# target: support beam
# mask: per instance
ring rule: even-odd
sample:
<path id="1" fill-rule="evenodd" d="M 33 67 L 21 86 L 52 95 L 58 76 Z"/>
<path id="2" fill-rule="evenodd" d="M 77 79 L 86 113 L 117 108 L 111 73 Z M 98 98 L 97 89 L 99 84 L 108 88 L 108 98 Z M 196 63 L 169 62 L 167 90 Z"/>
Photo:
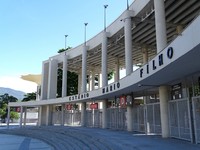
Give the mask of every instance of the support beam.
<path id="1" fill-rule="evenodd" d="M 87 48 L 85 44 L 83 45 L 82 58 L 82 91 L 80 92 L 84 93 L 87 92 L 87 80 L 86 82 L 87 78 Z"/>
<path id="2" fill-rule="evenodd" d="M 102 128 L 105 129 L 108 127 L 108 121 L 107 108 L 108 107 L 107 100 L 103 100 L 102 105 L 103 103 L 102 116 Z"/>
<path id="3" fill-rule="evenodd" d="M 8 106 L 7 121 L 7 129 L 9 129 L 10 117 L 10 106 Z"/>
<path id="4" fill-rule="evenodd" d="M 49 71 L 49 62 L 43 62 L 42 69 L 42 76 L 41 91 L 41 100 L 46 100 L 47 99 L 47 95 L 48 91 L 47 93 L 48 85 Z"/>
<path id="5" fill-rule="evenodd" d="M 127 131 L 132 132 L 133 130 L 133 107 L 132 96 L 131 95 L 127 95 L 127 102 L 128 100 L 129 104 L 127 104 Z"/>
<path id="6" fill-rule="evenodd" d="M 62 104 L 61 110 L 62 108 L 61 113 L 61 126 L 64 126 L 65 122 L 65 104 Z"/>
<path id="7" fill-rule="evenodd" d="M 56 98 L 57 92 L 57 73 L 58 63 L 56 59 L 50 59 L 49 70 L 48 86 L 48 92 L 47 99 L 51 99 Z"/>
<path id="8" fill-rule="evenodd" d="M 108 80 L 107 73 L 108 75 L 107 68 L 107 33 L 105 30 L 102 35 L 102 59 L 101 64 L 102 62 L 102 71 L 101 69 L 102 75 L 102 87 L 104 87 L 108 85 Z"/>
<path id="9" fill-rule="evenodd" d="M 23 108 L 24 107 L 20 106 L 20 118 L 19 127 L 22 128 L 23 115 Z"/>
<path id="10" fill-rule="evenodd" d="M 162 136 L 164 138 L 168 138 L 170 136 L 169 123 L 169 117 L 168 113 L 169 115 L 168 108 L 169 92 L 168 87 L 164 86 L 160 86 L 159 89 L 160 105 L 161 122 Z"/>
<path id="11" fill-rule="evenodd" d="M 81 125 L 82 127 L 86 126 L 86 102 L 82 102 L 81 105 Z"/>
<path id="12" fill-rule="evenodd" d="M 27 107 L 24 107 L 24 119 L 23 117 L 24 121 L 24 126 L 26 126 L 27 116 Z"/>
<path id="13" fill-rule="evenodd" d="M 67 95 L 67 55 L 63 55 L 63 68 L 62 83 L 62 97 L 66 97 Z"/>
<path id="14" fill-rule="evenodd" d="M 133 71 L 133 65 L 132 50 L 132 39 L 131 24 L 131 16 L 129 14 L 129 10 L 127 10 L 126 13 L 126 18 L 124 20 L 125 24 L 124 26 L 125 46 L 125 58 L 126 72 L 126 76 L 132 73 Z"/>

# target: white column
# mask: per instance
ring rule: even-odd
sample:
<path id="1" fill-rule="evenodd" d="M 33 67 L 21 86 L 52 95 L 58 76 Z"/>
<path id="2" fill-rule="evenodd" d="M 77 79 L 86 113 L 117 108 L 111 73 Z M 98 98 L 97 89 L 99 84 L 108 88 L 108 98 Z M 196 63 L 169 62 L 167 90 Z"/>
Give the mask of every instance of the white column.
<path id="1" fill-rule="evenodd" d="M 107 100 L 103 100 L 102 105 L 103 105 L 102 108 L 103 106 L 102 113 L 102 128 L 105 129 L 108 127 L 108 122 L 107 111 L 108 103 L 107 105 Z"/>
<path id="2" fill-rule="evenodd" d="M 82 58 L 82 91 L 80 92 L 85 93 L 87 90 L 87 81 L 86 83 L 87 77 L 87 48 L 85 44 L 83 45 Z"/>
<path id="3" fill-rule="evenodd" d="M 27 113 L 27 107 L 24 107 L 24 126 L 26 126 Z"/>
<path id="4" fill-rule="evenodd" d="M 67 95 L 67 55 L 63 55 L 63 69 L 62 84 L 62 97 L 66 97 Z"/>
<path id="5" fill-rule="evenodd" d="M 41 85 L 37 85 L 37 90 L 36 97 L 36 101 L 39 101 L 40 100 L 41 90 Z"/>
<path id="6" fill-rule="evenodd" d="M 52 125 L 52 105 L 47 105 L 46 108 L 46 125 L 49 126 L 47 125 Z"/>
<path id="7" fill-rule="evenodd" d="M 20 128 L 22 128 L 22 124 L 23 116 L 23 107 L 21 105 L 20 110 L 20 125 L 19 123 Z"/>
<path id="8" fill-rule="evenodd" d="M 132 100 L 132 96 L 130 95 L 128 95 L 127 98 L 129 102 L 132 102 L 128 104 L 127 105 L 127 131 L 132 132 L 133 130 L 133 109 Z"/>
<path id="9" fill-rule="evenodd" d="M 49 62 L 43 62 L 42 67 L 42 75 L 41 90 L 41 100 L 46 100 L 47 98 L 47 93 L 48 85 L 49 71 Z"/>
<path id="10" fill-rule="evenodd" d="M 148 61 L 148 52 L 146 48 L 143 48 L 142 55 L 143 53 L 143 65 L 147 63 Z"/>
<path id="11" fill-rule="evenodd" d="M 81 85 L 82 81 L 81 83 L 82 79 L 82 76 L 81 69 L 78 75 L 78 93 L 81 93 Z"/>
<path id="12" fill-rule="evenodd" d="M 49 77 L 48 84 L 49 82 L 48 87 L 48 93 L 47 98 L 50 99 L 56 98 L 57 92 L 57 72 L 58 64 L 57 60 L 53 59 L 50 60 L 49 69 Z"/>
<path id="13" fill-rule="evenodd" d="M 10 106 L 8 106 L 7 110 L 8 108 L 7 119 L 7 129 L 9 129 L 10 117 Z"/>
<path id="14" fill-rule="evenodd" d="M 65 122 L 65 104 L 62 104 L 62 106 L 61 110 L 62 108 L 61 113 L 61 126 L 64 126 Z"/>
<path id="15" fill-rule="evenodd" d="M 41 126 L 42 124 L 42 106 L 39 106 L 38 109 L 38 126 Z"/>
<path id="16" fill-rule="evenodd" d="M 81 105 L 81 126 L 86 126 L 86 102 L 82 102 Z"/>
<path id="17" fill-rule="evenodd" d="M 95 88 L 95 73 L 94 68 L 92 68 L 90 74 L 90 79 L 89 77 L 90 81 L 90 91 L 94 90 Z"/>
<path id="18" fill-rule="evenodd" d="M 119 58 L 116 59 L 115 68 L 114 80 L 115 82 L 119 81 L 120 77 L 120 73 L 119 62 Z"/>
<path id="19" fill-rule="evenodd" d="M 127 108 L 127 131 L 131 132 L 132 130 L 133 132 L 133 106 L 128 105 Z"/>
<path id="20" fill-rule="evenodd" d="M 102 86 L 102 74 L 100 72 L 98 75 L 98 88 L 101 88 Z"/>
<path id="21" fill-rule="evenodd" d="M 165 18 L 165 11 L 164 0 L 154 0 L 155 13 L 155 17 L 156 35 L 157 53 L 158 53 L 166 47 L 167 43 L 166 25 Z M 167 88 L 166 86 L 163 86 L 159 87 L 160 107 L 161 119 L 162 137 L 165 138 L 169 137 L 169 122 L 168 117 L 169 119 L 168 108 L 168 93 Z"/>
<path id="22" fill-rule="evenodd" d="M 178 25 L 176 28 L 177 34 L 180 35 L 183 30 L 183 26 L 182 25 Z"/>
<path id="23" fill-rule="evenodd" d="M 126 71 L 126 75 L 128 75 L 132 73 L 133 71 L 133 66 L 132 51 L 132 39 L 131 24 L 131 18 L 129 14 L 129 13 L 128 9 L 126 13 L 127 13 L 125 20 L 124 18 L 125 25 L 124 27 L 125 43 L 125 59 Z"/>
<path id="24" fill-rule="evenodd" d="M 169 117 L 168 113 L 169 115 L 168 108 L 168 102 L 169 98 L 168 91 L 168 87 L 164 86 L 160 86 L 159 89 L 160 104 L 161 120 L 161 121 L 162 137 L 164 138 L 168 138 L 169 136 L 169 122 L 168 117 Z"/>
<path id="25" fill-rule="evenodd" d="M 102 63 L 101 61 L 102 65 L 102 72 L 101 70 L 102 74 L 102 87 L 107 86 L 108 84 L 108 80 L 107 73 L 108 75 L 107 70 L 107 32 L 104 31 L 102 35 Z"/>
<path id="26" fill-rule="evenodd" d="M 155 18 L 156 34 L 156 39 L 157 49 L 157 53 L 158 53 L 166 47 L 167 43 L 166 25 L 165 17 L 165 13 L 164 0 L 154 0 L 155 14 Z"/>

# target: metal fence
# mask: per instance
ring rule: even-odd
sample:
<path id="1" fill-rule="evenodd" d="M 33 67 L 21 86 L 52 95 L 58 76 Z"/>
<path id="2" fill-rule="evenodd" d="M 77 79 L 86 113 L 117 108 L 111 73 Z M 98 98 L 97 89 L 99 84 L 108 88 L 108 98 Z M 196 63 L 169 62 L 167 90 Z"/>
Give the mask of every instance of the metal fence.
<path id="1" fill-rule="evenodd" d="M 147 104 L 136 106 L 133 109 L 133 127 L 134 131 L 143 132 L 149 134 L 160 134 L 161 132 L 161 127 L 160 110 L 160 103 L 150 103 L 148 104 Z"/>
<path id="2" fill-rule="evenodd" d="M 146 129 L 145 122 L 145 117 L 146 119 L 145 114 L 145 105 L 140 105 L 133 108 L 133 130 L 136 131 L 141 132 L 145 132 L 145 127 Z"/>
<path id="3" fill-rule="evenodd" d="M 61 122 L 62 116 L 61 111 L 54 111 L 56 112 L 52 112 L 52 124 L 55 125 L 61 124 Z"/>
<path id="4" fill-rule="evenodd" d="M 189 120 L 191 120 L 190 116 L 189 101 L 188 99 L 181 99 L 177 100 L 173 100 L 169 101 L 169 113 L 170 129 L 170 133 L 171 137 L 173 137 L 190 141 L 192 141 L 191 121 Z"/>
<path id="5" fill-rule="evenodd" d="M 67 125 L 80 125 L 81 121 L 81 112 L 78 110 L 67 110 L 69 111 L 65 111 L 64 116 L 64 123 Z"/>
<path id="6" fill-rule="evenodd" d="M 127 112 L 126 108 L 109 108 L 107 109 L 108 121 L 108 128 L 112 129 L 123 130 L 127 130 L 127 118 L 126 116 Z"/>
<path id="7" fill-rule="evenodd" d="M 192 99 L 193 109 L 194 123 L 195 137 L 195 139 L 196 143 L 200 143 L 200 97 L 193 97 Z"/>
<path id="8" fill-rule="evenodd" d="M 86 113 L 86 126 L 89 127 L 102 127 L 102 110 L 96 109 L 94 110 L 87 110 Z"/>

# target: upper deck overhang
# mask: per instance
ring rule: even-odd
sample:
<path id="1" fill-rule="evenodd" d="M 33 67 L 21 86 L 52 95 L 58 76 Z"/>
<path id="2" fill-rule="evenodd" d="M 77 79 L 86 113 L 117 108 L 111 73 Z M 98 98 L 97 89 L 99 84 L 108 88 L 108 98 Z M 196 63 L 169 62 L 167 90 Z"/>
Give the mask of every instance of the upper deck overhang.
<path id="1" fill-rule="evenodd" d="M 195 20 L 188 25 L 182 33 L 163 50 L 152 59 L 146 64 L 141 67 L 128 76 L 124 77 L 125 78 L 119 80 L 117 83 L 113 83 L 107 86 L 97 90 L 94 90 L 90 92 L 77 95 L 54 99 L 38 101 L 23 102 L 15 103 L 9 103 L 9 106 L 13 107 L 16 106 L 37 106 L 51 104 L 58 104 L 70 102 L 90 101 L 102 99 L 106 99 L 115 97 L 119 96 L 123 94 L 136 94 L 148 88 L 144 86 L 137 86 L 140 85 L 152 85 L 156 86 L 169 85 L 172 81 L 180 79 L 200 71 L 200 66 L 199 68 L 200 60 L 200 32 L 199 28 L 200 22 L 200 15 Z"/>

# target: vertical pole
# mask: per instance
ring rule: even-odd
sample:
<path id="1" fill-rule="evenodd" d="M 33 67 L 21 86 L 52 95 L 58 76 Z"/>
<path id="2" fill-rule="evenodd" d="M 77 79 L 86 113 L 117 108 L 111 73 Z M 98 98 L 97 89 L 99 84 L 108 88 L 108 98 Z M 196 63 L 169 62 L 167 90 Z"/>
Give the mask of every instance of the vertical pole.
<path id="1" fill-rule="evenodd" d="M 127 95 L 126 100 L 127 98 L 127 131 L 132 132 L 133 130 L 133 102 L 132 98 L 133 100 L 132 95 Z"/>
<path id="2" fill-rule="evenodd" d="M 42 118 L 43 120 L 42 115 L 42 106 L 39 106 L 38 109 L 39 113 L 38 111 L 38 126 L 41 126 L 42 124 Z"/>
<path id="3" fill-rule="evenodd" d="M 158 53 L 164 49 L 166 47 L 167 43 L 166 25 L 165 16 L 165 9 L 164 0 L 154 0 L 155 13 L 155 17 L 156 35 L 157 53 Z M 169 122 L 168 117 L 169 119 L 168 108 L 168 99 L 169 101 L 168 92 L 168 88 L 165 86 L 160 86 L 159 88 L 160 106 L 161 119 L 162 137 L 164 138 L 168 138 L 170 134 L 169 126 Z"/>
<path id="4" fill-rule="evenodd" d="M 119 81 L 120 77 L 120 73 L 119 64 L 119 58 L 116 59 L 115 68 L 114 80 L 115 82 Z"/>
<path id="5" fill-rule="evenodd" d="M 23 116 L 23 107 L 21 105 L 20 110 L 20 125 L 19 123 L 20 128 L 22 128 L 22 124 Z"/>
<path id="6" fill-rule="evenodd" d="M 58 64 L 57 60 L 53 59 L 50 60 L 50 64 L 49 67 L 50 65 L 49 72 L 49 77 L 48 84 L 49 82 L 48 87 L 48 93 L 47 98 L 50 99 L 56 98 L 57 92 L 57 72 Z"/>
<path id="7" fill-rule="evenodd" d="M 168 113 L 169 115 L 168 108 L 168 98 L 169 100 L 168 92 L 168 88 L 165 86 L 160 86 L 159 89 L 160 105 L 161 116 L 161 120 L 162 136 L 164 138 L 168 138 L 169 136 L 169 124 L 168 115 L 169 117 Z"/>
<path id="8" fill-rule="evenodd" d="M 107 73 L 108 75 L 107 70 L 107 33 L 105 32 L 103 32 L 102 37 L 103 38 L 102 41 L 102 87 L 109 85 L 108 84 L 108 82 Z"/>
<path id="9" fill-rule="evenodd" d="M 85 23 L 85 41 L 83 46 L 82 57 L 82 93 L 83 93 L 87 91 L 86 89 L 87 87 L 86 88 L 87 84 L 86 80 L 87 76 L 87 54 L 86 39 L 86 27 L 88 23 Z"/>
<path id="10" fill-rule="evenodd" d="M 47 98 L 47 93 L 48 85 L 49 71 L 49 62 L 43 62 L 42 67 L 42 80 L 41 84 L 42 82 L 41 87 L 41 100 L 46 100 Z"/>
<path id="11" fill-rule="evenodd" d="M 124 28 L 125 38 L 125 56 L 126 72 L 126 76 L 132 73 L 133 71 L 133 66 L 132 51 L 132 39 L 131 24 L 131 17 L 130 17 L 128 12 L 129 12 L 127 9 L 126 14 L 127 12 L 127 16 L 124 20 L 125 24 Z"/>
<path id="12" fill-rule="evenodd" d="M 81 126 L 84 126 L 82 127 L 86 126 L 86 102 L 82 102 L 81 105 Z"/>
<path id="13" fill-rule="evenodd" d="M 62 104 L 61 117 L 61 126 L 64 126 L 65 122 L 65 104 Z"/>
<path id="14" fill-rule="evenodd" d="M 67 55 L 63 55 L 63 69 L 62 84 L 62 97 L 66 97 L 67 95 Z"/>
<path id="15" fill-rule="evenodd" d="M 7 129 L 9 129 L 10 117 L 10 106 L 8 106 L 7 121 Z"/>
<path id="16" fill-rule="evenodd" d="M 108 103 L 107 105 L 107 100 L 103 100 L 102 104 L 103 102 L 103 108 L 102 112 L 103 110 L 102 115 L 102 128 L 105 129 L 108 127 L 108 120 L 107 113 L 107 109 L 108 105 L 107 107 Z"/>
<path id="17" fill-rule="evenodd" d="M 27 116 L 27 107 L 24 107 L 24 126 L 26 126 Z"/>

